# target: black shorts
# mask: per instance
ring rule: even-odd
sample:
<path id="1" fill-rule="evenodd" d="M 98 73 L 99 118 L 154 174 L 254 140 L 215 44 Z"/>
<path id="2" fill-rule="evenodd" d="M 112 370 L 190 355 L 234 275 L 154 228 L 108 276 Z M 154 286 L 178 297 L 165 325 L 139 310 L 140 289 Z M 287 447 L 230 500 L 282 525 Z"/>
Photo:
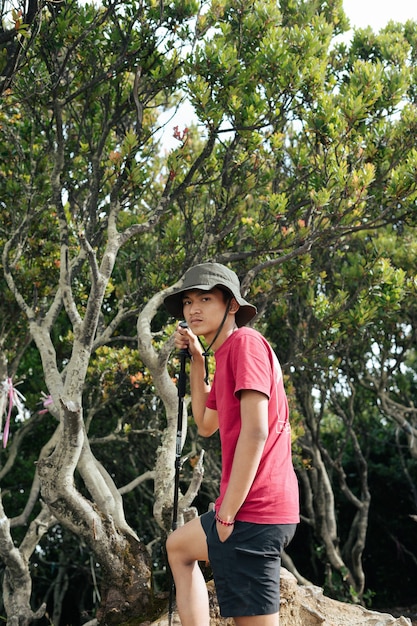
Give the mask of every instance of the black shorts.
<path id="1" fill-rule="evenodd" d="M 280 589 L 279 588 L 281 553 L 291 540 L 296 530 L 296 524 L 258 524 L 236 521 L 233 532 L 225 542 L 220 542 L 217 531 L 214 511 L 202 515 L 200 519 L 207 538 L 208 552 L 216 588 L 217 597 L 222 617 L 234 617 L 273 614 L 279 612 Z"/>

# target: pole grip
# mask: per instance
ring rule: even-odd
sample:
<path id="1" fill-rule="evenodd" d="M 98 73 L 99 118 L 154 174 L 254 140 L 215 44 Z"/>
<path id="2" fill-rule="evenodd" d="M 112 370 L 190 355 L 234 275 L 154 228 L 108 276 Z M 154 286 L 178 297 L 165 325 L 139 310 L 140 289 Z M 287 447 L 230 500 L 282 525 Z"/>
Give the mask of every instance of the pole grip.
<path id="1" fill-rule="evenodd" d="M 188 349 L 183 349 L 181 350 L 180 351 L 180 355 L 185 355 L 186 357 L 190 356 Z M 185 321 L 181 321 L 179 324 L 180 327 L 184 328 L 188 328 L 188 323 Z"/>
<path id="2" fill-rule="evenodd" d="M 186 364 L 187 354 L 180 354 L 180 369 L 178 381 L 178 398 L 184 398 L 186 393 Z"/>
<path id="3" fill-rule="evenodd" d="M 185 398 L 186 388 L 186 360 L 189 356 L 189 352 L 188 349 L 183 349 L 179 351 L 180 363 L 180 369 L 178 383 L 178 398 Z M 188 328 L 188 325 L 186 321 L 182 321 L 178 324 L 183 328 Z"/>

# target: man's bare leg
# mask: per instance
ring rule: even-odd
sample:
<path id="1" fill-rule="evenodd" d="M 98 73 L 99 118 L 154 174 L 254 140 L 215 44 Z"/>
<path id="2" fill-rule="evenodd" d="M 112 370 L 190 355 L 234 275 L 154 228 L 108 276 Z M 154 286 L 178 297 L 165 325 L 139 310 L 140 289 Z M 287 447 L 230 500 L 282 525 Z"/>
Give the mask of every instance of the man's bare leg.
<path id="1" fill-rule="evenodd" d="M 209 626 L 210 621 L 209 614 L 209 606 L 207 589 L 203 574 L 197 561 L 208 561 L 206 536 L 199 519 L 197 518 L 175 530 L 168 538 L 167 543 L 168 557 L 176 588 L 176 596 L 178 612 L 183 626 Z"/>

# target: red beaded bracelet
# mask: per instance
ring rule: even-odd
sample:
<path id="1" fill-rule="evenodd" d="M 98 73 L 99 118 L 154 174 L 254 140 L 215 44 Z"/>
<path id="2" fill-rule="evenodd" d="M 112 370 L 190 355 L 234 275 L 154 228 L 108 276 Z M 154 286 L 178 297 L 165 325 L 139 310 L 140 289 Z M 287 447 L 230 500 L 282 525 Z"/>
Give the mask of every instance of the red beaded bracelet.
<path id="1" fill-rule="evenodd" d="M 235 520 L 228 522 L 224 520 L 221 519 L 217 513 L 216 512 L 215 517 L 216 521 L 220 523 L 222 525 L 228 527 L 232 526 L 235 524 Z"/>

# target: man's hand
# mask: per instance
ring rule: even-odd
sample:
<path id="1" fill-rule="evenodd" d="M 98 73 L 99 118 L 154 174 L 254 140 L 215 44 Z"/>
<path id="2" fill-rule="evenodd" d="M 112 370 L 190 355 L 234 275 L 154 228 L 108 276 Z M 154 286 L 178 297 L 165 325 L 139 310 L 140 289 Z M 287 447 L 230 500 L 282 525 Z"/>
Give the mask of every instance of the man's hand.
<path id="1" fill-rule="evenodd" d="M 220 542 L 224 542 L 229 538 L 232 533 L 234 529 L 234 526 L 225 526 L 222 524 L 218 522 L 216 522 L 216 527 Z"/>
<path id="2" fill-rule="evenodd" d="M 177 350 L 188 350 L 191 357 L 197 356 L 202 354 L 203 350 L 201 345 L 196 335 L 187 327 L 183 327 L 179 324 L 176 329 L 174 333 L 174 343 Z"/>

